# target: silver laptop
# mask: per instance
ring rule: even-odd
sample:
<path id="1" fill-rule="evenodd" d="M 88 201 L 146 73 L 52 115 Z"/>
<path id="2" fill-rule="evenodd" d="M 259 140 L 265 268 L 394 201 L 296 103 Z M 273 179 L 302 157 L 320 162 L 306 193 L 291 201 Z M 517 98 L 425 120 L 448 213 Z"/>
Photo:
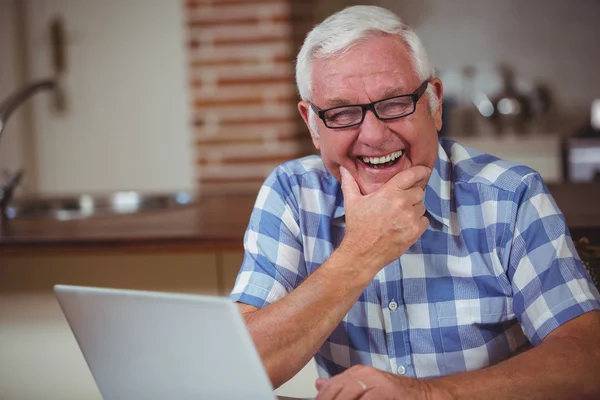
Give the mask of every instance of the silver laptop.
<path id="1" fill-rule="evenodd" d="M 190 399 L 228 399 L 275 400 L 273 389 L 248 331 L 235 303 L 223 297 L 56 285 L 55 293 L 104 400 L 171 399 L 185 400 Z"/>

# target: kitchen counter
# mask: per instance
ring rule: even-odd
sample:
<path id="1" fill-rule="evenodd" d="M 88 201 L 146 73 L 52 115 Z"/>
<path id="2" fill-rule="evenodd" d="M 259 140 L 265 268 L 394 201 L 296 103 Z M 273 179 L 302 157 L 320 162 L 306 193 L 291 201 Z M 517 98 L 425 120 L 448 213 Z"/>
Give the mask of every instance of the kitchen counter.
<path id="1" fill-rule="evenodd" d="M 164 250 L 199 250 L 206 249 L 241 250 L 243 237 L 255 199 L 254 195 L 246 196 L 224 196 L 203 198 L 196 204 L 173 209 L 110 217 L 65 221 L 49 220 L 9 220 L 3 227 L 0 237 L 0 253 L 27 253 L 43 251 L 60 252 L 67 250 L 72 251 L 107 250 L 147 250 L 153 248 Z"/>
<path id="2" fill-rule="evenodd" d="M 255 199 L 254 195 L 207 197 L 195 205 L 176 209 L 112 217 L 83 220 L 64 221 L 48 220 L 12 220 L 4 227 L 0 240 L 0 253 L 62 252 L 66 251 L 125 250 L 129 251 L 154 249 L 167 250 L 241 250 L 243 237 Z M 564 214 L 573 236 L 587 235 L 595 239 L 600 238 L 600 184 L 555 184 L 548 187 Z"/>
<path id="3" fill-rule="evenodd" d="M 576 238 L 583 236 L 588 236 L 595 243 L 600 243 L 600 183 L 567 183 L 563 184 L 549 184 L 548 188 L 565 217 L 565 219 L 573 237 Z"/>

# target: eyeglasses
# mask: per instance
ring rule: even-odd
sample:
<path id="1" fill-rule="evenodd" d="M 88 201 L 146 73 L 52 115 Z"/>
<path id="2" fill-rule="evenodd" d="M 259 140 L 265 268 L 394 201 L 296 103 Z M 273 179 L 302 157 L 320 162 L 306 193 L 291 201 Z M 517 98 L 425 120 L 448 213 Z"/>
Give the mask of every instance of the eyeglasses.
<path id="1" fill-rule="evenodd" d="M 362 104 L 339 106 L 323 110 L 310 103 L 311 107 L 323 122 L 327 128 L 336 129 L 346 128 L 358 125 L 362 123 L 365 117 L 366 111 L 369 110 L 380 120 L 385 121 L 397 119 L 407 116 L 415 112 L 417 103 L 425 92 L 429 81 L 425 80 L 421 84 L 417 90 L 411 94 L 397 96 L 381 100 L 367 104 Z"/>

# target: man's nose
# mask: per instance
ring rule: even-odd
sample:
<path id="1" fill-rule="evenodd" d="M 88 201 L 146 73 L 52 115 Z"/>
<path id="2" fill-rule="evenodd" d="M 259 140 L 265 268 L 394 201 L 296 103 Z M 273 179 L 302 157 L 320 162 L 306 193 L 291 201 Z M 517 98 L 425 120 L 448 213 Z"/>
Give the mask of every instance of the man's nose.
<path id="1" fill-rule="evenodd" d="M 360 127 L 359 140 L 363 143 L 372 147 L 379 147 L 383 143 L 389 139 L 390 132 L 385 122 L 378 119 L 373 112 L 369 110 L 366 113 L 363 121 Z"/>

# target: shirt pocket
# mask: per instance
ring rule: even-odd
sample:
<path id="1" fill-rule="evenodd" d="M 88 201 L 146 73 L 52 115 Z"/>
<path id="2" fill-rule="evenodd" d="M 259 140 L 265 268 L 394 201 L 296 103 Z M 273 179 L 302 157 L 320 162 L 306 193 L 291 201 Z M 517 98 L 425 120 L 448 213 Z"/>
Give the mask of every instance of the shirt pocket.
<path id="1" fill-rule="evenodd" d="M 443 356 L 446 366 L 446 374 L 450 374 L 478 369 L 494 364 L 509 357 L 513 351 L 522 344 L 523 333 L 512 309 L 512 299 L 508 297 L 490 297 L 486 298 L 449 301 L 436 303 L 436 310 L 438 317 L 440 339 L 443 349 Z"/>

